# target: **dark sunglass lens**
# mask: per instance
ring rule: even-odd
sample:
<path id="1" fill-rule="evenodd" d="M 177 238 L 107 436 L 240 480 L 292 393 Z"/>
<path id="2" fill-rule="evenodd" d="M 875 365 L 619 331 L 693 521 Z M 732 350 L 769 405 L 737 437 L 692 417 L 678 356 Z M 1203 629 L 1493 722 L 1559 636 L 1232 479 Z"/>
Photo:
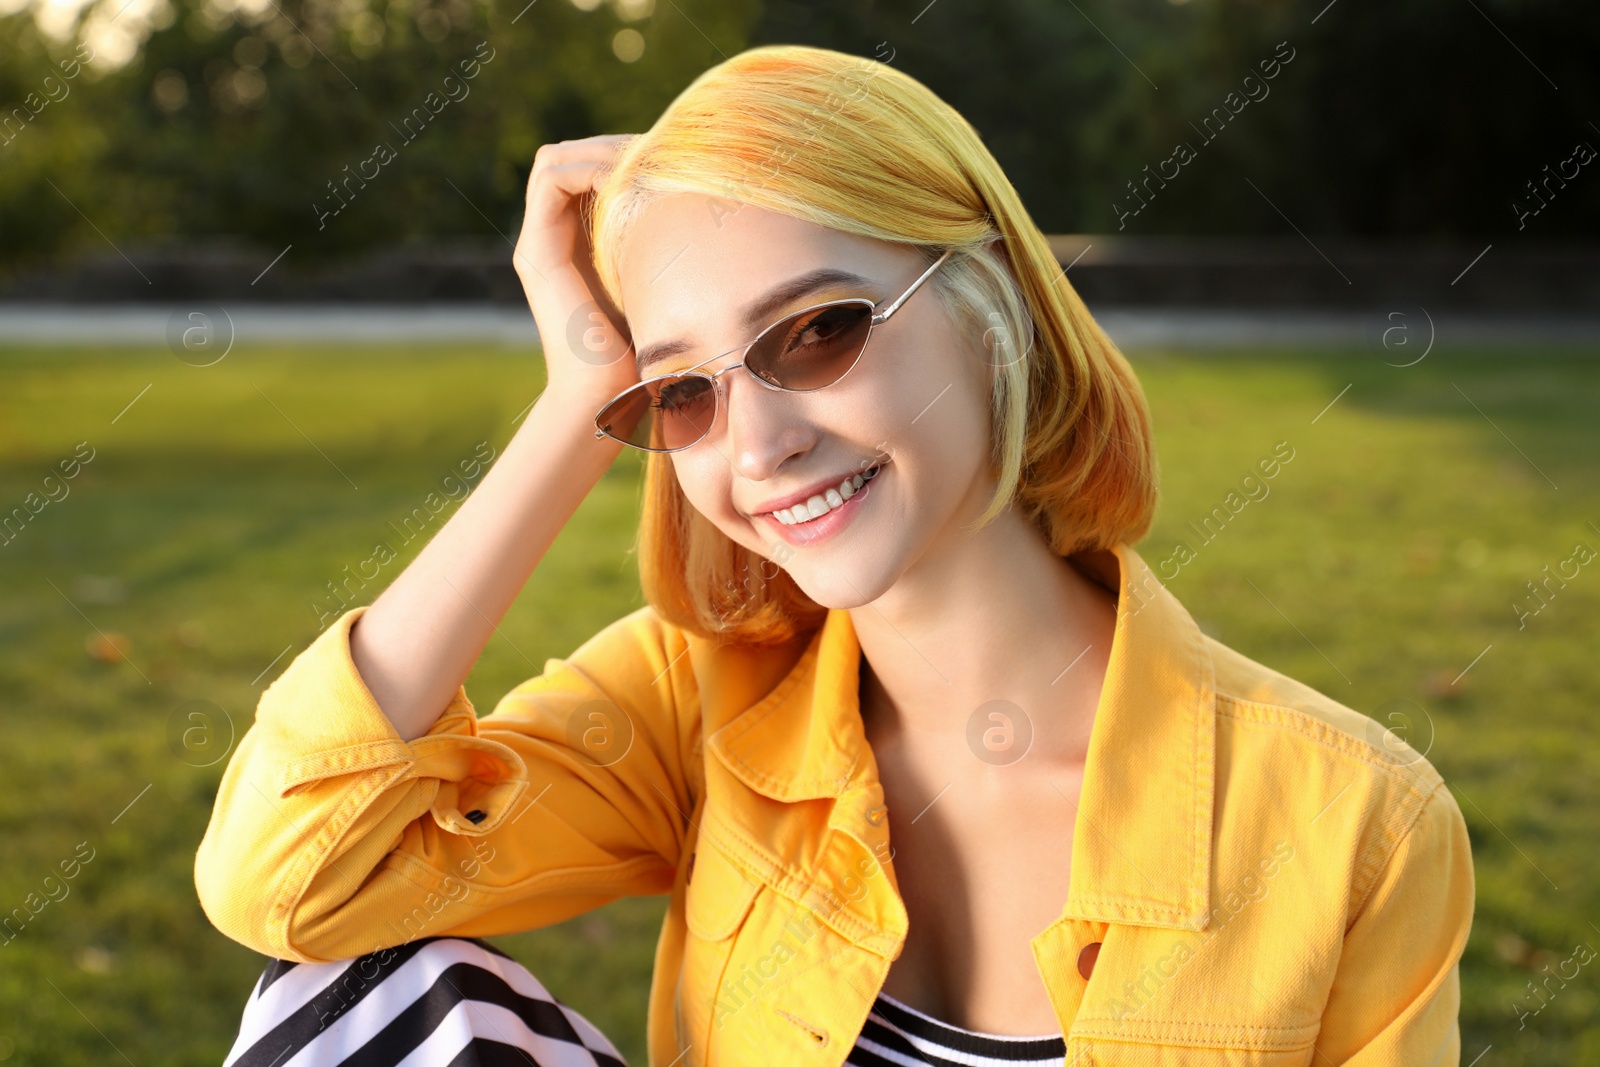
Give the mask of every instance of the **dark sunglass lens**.
<path id="1" fill-rule="evenodd" d="M 864 347 L 870 328 L 871 308 L 864 302 L 832 305 L 799 313 L 775 325 L 748 354 L 750 369 L 766 380 L 785 389 L 801 391 L 821 388 L 837 381 L 851 368 Z"/>
<path id="2" fill-rule="evenodd" d="M 715 391 L 710 379 L 697 375 L 687 375 L 643 383 L 620 396 L 601 413 L 600 424 L 615 435 L 638 447 L 658 451 L 678 449 L 695 443 L 709 430 L 715 415 Z"/>
<path id="3" fill-rule="evenodd" d="M 619 395 L 600 411 L 596 421 L 598 427 L 614 437 L 642 447 L 649 446 L 653 419 L 650 415 L 651 396 L 643 385 L 631 388 Z"/>
<path id="4" fill-rule="evenodd" d="M 687 375 L 680 378 L 663 380 L 659 385 L 659 399 L 655 409 L 665 448 L 674 449 L 695 443 L 709 431 L 715 414 L 715 387 L 709 378 L 693 375 Z"/>

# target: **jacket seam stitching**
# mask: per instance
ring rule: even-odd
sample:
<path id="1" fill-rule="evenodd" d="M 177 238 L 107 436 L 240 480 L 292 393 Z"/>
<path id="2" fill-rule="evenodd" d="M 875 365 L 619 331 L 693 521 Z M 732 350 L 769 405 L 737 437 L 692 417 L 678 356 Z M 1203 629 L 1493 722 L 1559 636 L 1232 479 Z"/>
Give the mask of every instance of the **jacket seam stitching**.
<path id="1" fill-rule="evenodd" d="M 1179 1018 L 1164 1018 L 1157 1020 L 1133 1020 L 1137 1022 L 1143 1021 L 1149 1030 L 1184 1028 L 1221 1034 L 1256 1032 L 1275 1032 L 1298 1033 L 1317 1030 L 1319 1023 L 1316 1019 L 1306 1023 L 1287 1025 L 1248 1023 L 1218 1024 L 1201 1019 Z M 1103 1015 L 1082 1017 L 1081 1022 L 1100 1023 L 1111 1023 L 1126 1027 L 1126 1021 Z"/>
<path id="2" fill-rule="evenodd" d="M 541 872 L 507 886 L 497 887 L 472 884 L 470 879 L 461 879 L 469 885 L 469 900 L 489 899 L 496 907 L 504 903 L 500 898 L 514 894 L 530 897 L 529 889 L 563 888 L 568 885 L 609 884 L 626 880 L 635 873 L 635 868 L 648 869 L 663 862 L 661 857 L 653 853 L 647 853 L 600 868 L 560 868 Z M 440 892 L 444 878 L 456 876 L 443 874 L 421 859 L 408 853 L 394 852 L 385 858 L 379 869 L 389 868 L 429 892 Z M 425 871 L 429 879 L 417 876 Z"/>
<path id="3" fill-rule="evenodd" d="M 1197 871 L 1200 864 L 1200 833 L 1199 822 L 1203 814 L 1208 824 L 1214 816 L 1215 792 L 1215 767 L 1214 740 L 1216 703 L 1214 682 L 1212 696 L 1213 753 L 1211 775 L 1212 810 L 1202 813 L 1197 802 L 1190 817 L 1190 880 L 1186 891 L 1185 918 L 1199 905 L 1209 903 L 1209 858 L 1206 864 L 1207 872 Z M 1205 696 L 1204 689 L 1197 686 L 1196 703 L 1192 711 L 1192 748 L 1188 768 L 1190 776 L 1190 794 L 1193 798 L 1199 791 L 1201 782 L 1199 764 L 1201 749 L 1201 733 Z M 1196 668 L 1203 678 L 1203 656 L 1208 658 L 1199 628 L 1191 622 L 1189 643 Z"/>
<path id="4" fill-rule="evenodd" d="M 562 660 L 562 665 L 592 686 L 595 691 L 603 695 L 605 699 L 617 707 L 623 710 L 625 715 L 633 715 L 622 702 L 615 699 L 610 691 L 585 671 L 568 660 Z M 651 853 L 675 868 L 682 859 L 681 853 L 683 845 L 683 840 L 681 836 L 678 841 L 679 857 L 669 857 L 657 852 Z M 662 794 L 675 809 L 681 820 L 687 817 L 677 805 L 677 801 L 682 798 L 669 795 L 662 790 Z M 673 713 L 673 730 L 676 735 L 676 711 L 674 707 Z M 675 752 L 678 748 L 676 736 L 674 736 L 672 748 Z M 669 781 L 668 786 L 672 786 L 675 792 L 677 783 Z M 655 752 L 655 745 L 650 745 L 650 751 Z M 668 774 L 670 774 L 672 769 L 668 768 Z M 639 742 L 636 735 L 635 743 Z M 648 836 L 641 833 L 641 837 Z M 680 831 L 685 827 L 680 826 Z M 672 688 L 669 683 L 668 689 Z"/>
<path id="5" fill-rule="evenodd" d="M 836 780 L 827 778 L 785 781 L 765 773 L 752 766 L 737 753 L 728 749 L 727 742 L 740 740 L 774 713 L 806 677 L 814 679 L 817 672 L 808 668 L 807 659 L 814 661 L 820 658 L 820 639 L 813 633 L 813 640 L 778 685 L 753 707 L 740 714 L 716 732 L 727 732 L 726 742 L 720 748 L 729 759 L 747 774 L 764 785 L 770 790 L 787 798 L 793 794 L 795 788 L 804 788 L 809 794 L 817 789 L 818 784 Z"/>
<path id="6" fill-rule="evenodd" d="M 676 627 L 671 627 L 658 617 L 652 608 L 647 607 L 648 617 L 655 627 L 662 655 L 666 662 L 667 690 L 671 701 L 670 713 L 677 764 L 677 773 L 684 786 L 684 798 L 691 813 L 698 802 L 693 795 L 683 744 L 683 717 L 681 711 L 682 703 L 678 690 L 681 672 L 673 670 L 680 659 L 689 660 L 688 674 L 698 691 L 698 681 L 693 672 L 692 649 L 688 640 Z M 680 825 L 679 854 L 675 859 L 674 867 L 683 864 L 688 837 L 689 814 L 679 811 L 684 821 Z M 669 656 L 668 635 L 677 637 L 683 644 L 683 650 L 676 656 Z"/>
<path id="7" fill-rule="evenodd" d="M 1358 750 L 1346 743 L 1364 744 L 1357 739 L 1301 710 L 1279 704 L 1264 704 L 1254 701 L 1241 701 L 1236 697 L 1218 694 L 1218 713 L 1234 720 L 1275 728 L 1319 744 L 1328 749 L 1386 772 L 1401 787 L 1416 797 L 1426 797 L 1432 790 L 1423 793 L 1402 771 L 1415 763 L 1394 763 Z M 1289 717 L 1310 719 L 1306 729 L 1287 721 Z M 1347 741 L 1320 736 L 1325 731 Z M 1231 710 L 1220 706 L 1225 701 L 1237 710 Z"/>
<path id="8" fill-rule="evenodd" d="M 405 763 L 414 758 L 409 752 L 409 743 L 384 739 L 357 743 L 312 753 L 296 758 L 283 765 L 279 773 L 277 787 L 280 799 L 285 790 L 312 781 Z M 374 750 L 371 755 L 358 758 L 346 765 L 333 765 L 328 761 L 345 753 L 359 753 L 365 750 Z M 380 755 L 387 750 L 388 755 Z"/>
<path id="9" fill-rule="evenodd" d="M 301 910 L 306 895 L 316 877 L 331 868 L 345 877 L 331 857 L 348 833 L 350 827 L 381 793 L 403 777 L 405 770 L 403 766 L 381 783 L 360 781 L 323 824 L 330 835 L 326 846 L 303 855 L 286 881 L 294 888 L 292 899 L 282 907 L 281 940 L 286 947 L 305 956 L 310 956 L 292 942 L 290 937 L 297 913 Z"/>
<path id="10" fill-rule="evenodd" d="M 817 914 L 821 921 L 852 941 L 877 944 L 889 941 L 888 936 L 844 908 L 828 910 L 826 918 L 806 902 L 804 893 L 805 881 L 792 875 L 779 865 L 773 863 L 743 834 L 742 830 L 716 812 L 708 809 L 712 816 L 710 823 L 718 829 L 705 836 L 715 845 L 717 833 L 725 832 L 753 854 L 744 857 L 755 868 L 752 872 L 762 884 L 770 886 L 774 891 Z M 734 850 L 724 848 L 724 852 L 732 856 Z M 838 925 L 834 925 L 829 919 L 838 919 Z M 839 930 L 840 925 L 848 930 Z"/>
<path id="11" fill-rule="evenodd" d="M 1142 914 L 1167 914 L 1175 916 L 1187 916 L 1187 909 L 1180 905 L 1150 906 L 1128 902 L 1145 898 L 1132 898 L 1120 895 L 1077 895 L 1072 898 L 1074 902 L 1084 904 L 1114 904 L 1127 911 Z"/>
<path id="12" fill-rule="evenodd" d="M 1410 838 L 1427 809 L 1444 785 L 1441 780 L 1416 806 L 1415 812 L 1411 813 L 1404 830 L 1396 835 L 1384 854 L 1381 861 L 1372 865 L 1374 870 L 1352 911 L 1353 917 L 1346 927 L 1347 931 L 1362 917 L 1384 870 L 1392 863 L 1395 857 Z"/>
<path id="13" fill-rule="evenodd" d="M 1371 755 L 1366 743 L 1331 726 L 1297 708 L 1247 700 L 1220 693 L 1218 713 L 1241 722 L 1249 722 L 1277 728 L 1314 742 L 1346 756 L 1390 773 L 1405 788 L 1415 796 L 1423 797 L 1432 792 L 1425 793 L 1401 773 L 1406 767 L 1416 765 L 1385 760 Z M 1302 727 L 1288 721 L 1291 717 L 1306 721 Z M 1325 733 L 1334 734 L 1338 739 L 1318 735 Z"/>
<path id="14" fill-rule="evenodd" d="M 734 933 L 749 913 L 757 896 L 764 884 L 744 870 L 736 858 L 715 842 L 707 841 L 706 846 L 737 872 L 744 884 L 718 920 L 706 923 L 708 929 L 703 933 L 690 922 L 690 912 L 698 909 L 689 907 L 689 888 L 685 889 L 684 910 L 684 920 L 691 933 L 705 940 L 724 941 Z M 700 845 L 697 841 L 697 853 Z"/>
<path id="15" fill-rule="evenodd" d="M 689 807 L 684 826 L 684 839 L 680 849 L 687 852 L 689 835 L 695 809 L 703 803 L 704 783 L 704 717 L 703 696 L 695 670 L 693 642 L 680 629 L 658 621 L 664 635 L 670 633 L 683 642 L 684 650 L 679 657 L 669 658 L 667 671 L 673 698 L 673 725 L 678 744 L 679 763 Z M 698 709 L 694 722 L 686 724 L 683 711 L 692 701 Z M 673 666 L 679 658 L 687 658 L 687 671 L 674 671 Z M 696 792 L 694 778 L 698 764 L 700 789 Z M 666 651 L 666 641 L 663 635 L 663 655 Z M 685 691 L 679 694 L 680 682 Z"/>
<path id="16" fill-rule="evenodd" d="M 1303 1034 L 1318 1029 L 1318 1022 L 1296 1025 L 1251 1024 L 1247 1023 L 1220 1025 L 1189 1019 L 1165 1019 L 1160 1021 L 1152 1020 L 1145 1022 L 1143 1029 L 1151 1035 L 1163 1031 L 1186 1030 L 1199 1032 L 1189 1035 L 1196 1038 L 1199 1034 L 1212 1033 L 1218 1035 L 1211 1040 L 1221 1043 L 1226 1041 L 1228 1035 L 1255 1033 L 1278 1033 Z M 1095 1016 L 1079 1021 L 1091 1023 L 1112 1023 L 1126 1028 L 1126 1021 L 1120 1022 L 1105 1016 Z"/>
<path id="17" fill-rule="evenodd" d="M 1361 741 L 1295 708 L 1260 702 L 1219 694 L 1219 703 L 1224 700 L 1230 707 L 1219 707 L 1219 713 L 1240 722 L 1257 724 L 1285 731 L 1384 772 L 1384 779 L 1405 791 L 1394 810 L 1380 813 L 1374 827 L 1381 839 L 1359 855 L 1350 881 L 1355 900 L 1350 914 L 1359 915 L 1377 882 L 1379 876 L 1434 794 L 1444 783 L 1437 777 L 1425 792 L 1415 784 L 1416 777 L 1402 773 L 1409 764 L 1393 763 L 1374 756 L 1362 747 Z M 1405 824 L 1405 830 L 1397 830 L 1397 824 Z M 1346 931 L 1354 923 L 1352 919 L 1346 923 Z"/>
<path id="18" fill-rule="evenodd" d="M 1241 1024 L 1218 1030 L 1214 1036 L 1207 1035 L 1203 1028 L 1207 1024 L 1185 1021 L 1173 1023 L 1148 1023 L 1138 1029 L 1138 1036 L 1129 1032 L 1126 1021 L 1116 1022 L 1106 1017 L 1097 1017 L 1076 1022 L 1073 1028 L 1075 1036 L 1135 1044 L 1158 1044 L 1170 1048 L 1175 1041 L 1179 1047 L 1247 1051 L 1293 1051 L 1308 1048 L 1315 1042 L 1316 1024 L 1288 1027 L 1248 1024 Z M 1239 1042 L 1257 1032 L 1265 1039 L 1249 1044 Z M 1113 1023 L 1122 1029 L 1116 1030 L 1091 1025 L 1098 1023 Z M 1271 1035 L 1279 1032 L 1290 1036 L 1273 1040 Z M 1193 1031 L 1197 1026 L 1203 1029 L 1199 1032 Z"/>

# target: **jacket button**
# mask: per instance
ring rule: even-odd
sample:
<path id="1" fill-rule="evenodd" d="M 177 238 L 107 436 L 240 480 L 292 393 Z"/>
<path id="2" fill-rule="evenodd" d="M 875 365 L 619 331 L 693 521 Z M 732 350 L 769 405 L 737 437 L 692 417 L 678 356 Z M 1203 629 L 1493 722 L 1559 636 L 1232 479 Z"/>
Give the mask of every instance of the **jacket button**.
<path id="1" fill-rule="evenodd" d="M 884 819 L 887 810 L 885 805 L 880 805 L 872 808 L 867 811 L 866 816 L 867 820 L 874 826 L 881 825 Z"/>
<path id="2" fill-rule="evenodd" d="M 478 809 L 475 809 L 465 814 L 467 819 L 475 824 L 482 822 L 487 817 L 486 813 Z"/>
<path id="3" fill-rule="evenodd" d="M 1082 979 L 1089 980 L 1092 974 L 1102 943 L 1096 942 L 1086 945 L 1080 952 L 1077 962 L 1077 967 Z"/>

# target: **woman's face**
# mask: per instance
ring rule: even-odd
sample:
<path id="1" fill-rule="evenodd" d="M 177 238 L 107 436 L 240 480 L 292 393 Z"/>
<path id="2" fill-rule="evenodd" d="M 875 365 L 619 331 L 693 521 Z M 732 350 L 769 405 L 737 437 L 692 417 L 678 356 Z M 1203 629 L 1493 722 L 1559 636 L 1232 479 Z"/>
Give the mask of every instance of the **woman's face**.
<path id="1" fill-rule="evenodd" d="M 858 363 L 835 384 L 804 393 L 777 392 L 741 368 L 720 377 L 719 411 L 706 438 L 670 455 L 680 486 L 693 506 L 728 537 L 781 566 L 813 600 L 827 607 L 849 608 L 874 601 L 910 573 L 937 582 L 945 551 L 963 536 L 958 527 L 980 514 L 990 495 L 988 394 L 990 369 L 980 337 L 963 336 L 944 310 L 929 279 L 883 324 L 875 329 Z M 684 341 L 688 347 L 642 369 L 643 378 L 687 368 L 743 345 L 785 314 L 828 300 L 863 296 L 878 304 L 897 299 L 926 268 L 929 260 L 906 247 L 851 235 L 758 208 L 682 193 L 661 198 L 649 206 L 626 239 L 620 261 L 622 296 L 636 354 L 666 342 Z M 826 267 L 859 275 L 862 281 L 833 281 L 798 295 L 751 322 L 746 312 L 778 286 Z M 845 504 L 838 511 L 789 525 L 774 515 L 775 505 L 801 492 L 828 500 L 831 488 Z M 875 466 L 878 473 L 847 499 L 840 485 Z M 713 373 L 733 364 L 737 351 L 700 368 Z"/>

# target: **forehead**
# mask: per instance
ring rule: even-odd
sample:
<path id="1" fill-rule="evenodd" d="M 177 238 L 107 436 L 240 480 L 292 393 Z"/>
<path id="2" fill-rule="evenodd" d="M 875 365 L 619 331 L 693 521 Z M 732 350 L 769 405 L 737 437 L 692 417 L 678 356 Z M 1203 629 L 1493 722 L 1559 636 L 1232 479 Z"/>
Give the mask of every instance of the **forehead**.
<path id="1" fill-rule="evenodd" d="M 853 235 L 746 204 L 694 194 L 672 194 L 650 203 L 630 230 L 619 258 L 619 278 L 630 331 L 639 350 L 657 342 L 685 338 L 699 345 L 736 344 L 749 339 L 738 335 L 744 309 L 775 286 L 817 268 L 842 268 L 885 285 L 898 278 L 915 259 L 890 243 Z"/>

